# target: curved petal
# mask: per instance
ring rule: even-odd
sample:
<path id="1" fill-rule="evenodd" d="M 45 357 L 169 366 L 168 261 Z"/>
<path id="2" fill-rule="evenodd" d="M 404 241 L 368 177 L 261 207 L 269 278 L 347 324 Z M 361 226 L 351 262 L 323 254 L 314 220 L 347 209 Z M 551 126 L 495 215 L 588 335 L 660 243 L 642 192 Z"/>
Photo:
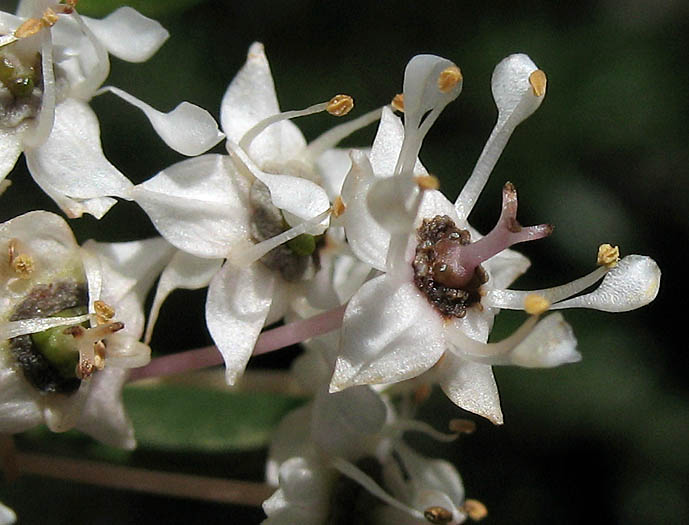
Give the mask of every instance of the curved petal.
<path id="1" fill-rule="evenodd" d="M 342 345 L 330 386 L 330 392 L 336 392 L 355 385 L 397 382 L 417 376 L 432 367 L 442 355 L 445 347 L 442 318 L 421 294 L 412 282 L 399 281 L 384 275 L 365 283 L 349 302 L 343 321 Z"/>
<path id="2" fill-rule="evenodd" d="M 561 314 L 557 313 L 546 317 L 537 324 L 528 336 L 511 351 L 509 355 L 510 364 L 531 368 L 546 368 L 559 366 L 563 364 L 581 361 L 581 355 L 576 349 L 577 341 L 570 325 L 565 322 Z"/>
<path id="3" fill-rule="evenodd" d="M 15 165 L 18 158 L 22 152 L 22 135 L 24 128 L 19 129 L 4 129 L 0 128 L 0 182 L 11 172 Z"/>
<path id="4" fill-rule="evenodd" d="M 376 180 L 370 163 L 365 153 L 355 150 L 351 152 L 352 166 L 343 184 L 342 193 L 342 199 L 346 208 L 342 217 L 347 238 L 351 248 L 357 257 L 367 264 L 381 271 L 385 271 L 387 254 L 390 242 L 390 233 L 377 222 L 370 213 L 366 197 L 370 189 Z"/>
<path id="5" fill-rule="evenodd" d="M 205 109 L 185 101 L 181 102 L 172 110 L 166 113 L 157 110 L 141 100 L 118 88 L 111 86 L 103 87 L 99 92 L 108 91 L 116 95 L 143 112 L 150 122 L 156 132 L 169 147 L 186 156 L 194 156 L 202 154 L 217 144 L 225 136 L 219 131 L 216 121 Z"/>
<path id="6" fill-rule="evenodd" d="M 210 283 L 206 305 L 206 322 L 212 337 L 224 359 L 226 367 L 226 379 L 228 384 L 232 385 L 242 373 L 252 353 L 257 339 L 263 327 L 270 308 L 275 280 L 273 273 L 258 263 L 246 268 L 237 268 L 227 262 Z"/>
<path id="7" fill-rule="evenodd" d="M 111 164 L 107 161 L 102 151 L 98 121 L 94 113 L 88 105 L 74 99 L 67 99 L 56 107 L 55 120 L 52 131 L 46 142 L 37 148 L 27 150 L 25 154 L 30 172 L 40 186 L 44 183 L 68 197 L 75 199 L 86 199 L 113 196 L 129 199 L 129 191 L 133 187 L 130 181 Z"/>
<path id="8" fill-rule="evenodd" d="M 381 117 L 379 127 L 370 152 L 370 162 L 376 177 L 388 177 L 393 175 L 402 147 L 404 136 L 404 128 L 399 118 L 395 116 L 392 110 L 388 107 L 384 107 Z M 426 170 L 417 158 L 413 174 L 420 175 L 428 174 Z"/>
<path id="9" fill-rule="evenodd" d="M 226 156 L 216 155 L 205 155 L 176 163 L 133 189 L 131 194 L 135 201 L 145 210 L 160 233 L 172 244 L 178 248 L 200 257 L 221 258 L 226 256 L 231 244 L 245 238 L 248 242 L 249 216 L 249 206 L 248 201 L 249 183 L 243 176 L 236 174 Z"/>
<path id="10" fill-rule="evenodd" d="M 162 273 L 157 288 L 149 316 L 144 341 L 149 342 L 162 304 L 172 291 L 179 288 L 186 289 L 197 289 L 207 286 L 215 274 L 220 270 L 222 259 L 207 259 L 197 257 L 182 251 L 177 251 Z"/>
<path id="11" fill-rule="evenodd" d="M 331 201 L 340 195 L 345 178 L 351 168 L 350 149 L 340 148 L 332 148 L 327 150 L 315 160 L 322 181 L 322 185 Z"/>
<path id="12" fill-rule="evenodd" d="M 108 445 L 129 450 L 135 449 L 136 444 L 133 427 L 125 412 L 122 397 L 122 389 L 128 373 L 123 369 L 112 367 L 96 373 L 92 380 L 91 390 L 76 425 L 79 430 Z"/>
<path id="13" fill-rule="evenodd" d="M 270 68 L 261 43 L 253 43 L 249 49 L 246 63 L 233 79 L 224 95 L 221 105 L 221 124 L 223 130 L 229 139 L 238 144 L 245 133 L 260 121 L 280 112 Z M 270 162 L 283 162 L 292 158 L 306 146 L 306 142 L 296 125 L 289 121 L 281 121 L 270 126 L 253 140 L 248 152 L 253 160 L 261 167 Z"/>
<path id="14" fill-rule="evenodd" d="M 386 420 L 387 412 L 386 405 L 374 391 L 369 386 L 356 386 L 341 392 L 331 393 L 323 390 L 317 394 L 314 403 L 311 423 L 311 437 L 321 450 L 334 457 L 339 457 L 354 461 L 372 451 L 367 450 L 365 438 L 380 432 Z"/>
<path id="15" fill-rule="evenodd" d="M 554 304 L 550 309 L 573 308 L 578 307 L 595 309 L 610 312 L 620 312 L 629 311 L 644 306 L 654 300 L 657 295 L 660 284 L 661 272 L 656 262 L 648 256 L 630 255 L 620 260 L 605 276 L 600 286 L 590 293 Z"/>
<path id="16" fill-rule="evenodd" d="M 490 279 L 487 285 L 491 288 L 503 289 L 510 285 L 530 267 L 530 263 L 529 259 L 520 253 L 507 248 L 481 265 L 488 272 Z"/>
<path id="17" fill-rule="evenodd" d="M 156 21 L 144 16 L 133 8 L 125 6 L 118 9 L 102 19 L 94 19 L 87 17 L 82 17 L 86 24 L 105 47 L 112 55 L 129 62 L 142 62 L 147 60 L 159 49 L 169 36 L 168 32 Z"/>
<path id="18" fill-rule="evenodd" d="M 463 409 L 487 418 L 495 424 L 502 424 L 503 420 L 498 391 L 491 366 L 464 360 L 447 351 L 437 369 L 438 380 L 443 390 L 450 400 Z"/>
<path id="19" fill-rule="evenodd" d="M 5 344 L 0 349 L 0 433 L 11 434 L 24 431 L 37 425 L 43 421 L 43 416 L 38 404 L 38 395 L 24 378 L 22 372 L 17 369 L 16 361 Z"/>

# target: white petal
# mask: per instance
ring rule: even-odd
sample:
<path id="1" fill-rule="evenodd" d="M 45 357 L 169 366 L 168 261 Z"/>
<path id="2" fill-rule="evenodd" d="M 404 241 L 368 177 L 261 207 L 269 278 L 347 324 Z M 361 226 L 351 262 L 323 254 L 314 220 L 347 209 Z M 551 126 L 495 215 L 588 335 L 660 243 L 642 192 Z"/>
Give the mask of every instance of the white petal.
<path id="1" fill-rule="evenodd" d="M 13 169 L 19 156 L 23 150 L 21 136 L 24 129 L 0 129 L 0 181 L 4 179 Z"/>
<path id="2" fill-rule="evenodd" d="M 290 175 L 267 173 L 261 170 L 245 152 L 229 139 L 226 144 L 229 151 L 239 169 L 246 170 L 266 185 L 270 192 L 270 197 L 273 204 L 285 212 L 285 219 L 290 226 L 295 226 L 305 220 L 309 220 L 326 211 L 330 206 L 330 202 L 324 189 L 317 184 L 304 178 Z M 319 231 L 314 231 L 313 234 L 320 234 L 327 226 L 327 218 L 321 225 Z"/>
<path id="3" fill-rule="evenodd" d="M 387 408 L 378 395 L 369 386 L 357 386 L 338 393 L 319 392 L 315 398 L 311 423 L 311 431 L 313 440 L 320 449 L 331 455 L 354 461 L 371 452 L 367 448 L 366 438 L 378 433 L 382 428 L 386 420 Z"/>
<path id="4" fill-rule="evenodd" d="M 111 164 L 107 160 L 103 154 L 100 139 L 100 131 L 96 116 L 87 104 L 73 99 L 67 99 L 56 107 L 53 129 L 47 141 L 39 147 L 25 152 L 29 169 L 39 185 L 45 184 L 65 195 L 74 199 L 87 199 L 108 196 L 116 196 L 128 199 L 128 193 L 133 184 Z"/>
<path id="5" fill-rule="evenodd" d="M 52 432 L 63 432 L 70 430 L 76 426 L 89 395 L 93 380 L 87 380 L 82 382 L 79 388 L 75 393 L 68 395 L 57 394 L 43 398 L 44 407 L 43 412 L 45 423 Z"/>
<path id="6" fill-rule="evenodd" d="M 459 358 L 450 352 L 446 352 L 443 359 L 438 366 L 437 371 L 441 387 L 450 400 L 463 409 L 487 418 L 495 424 L 503 424 L 503 419 L 498 392 L 491 366 L 467 361 Z"/>
<path id="7" fill-rule="evenodd" d="M 91 240 L 86 242 L 83 247 L 87 248 L 103 257 L 107 258 L 111 267 L 120 274 L 124 274 L 136 281 L 136 290 L 141 301 L 145 300 L 146 295 L 155 280 L 173 256 L 176 250 L 164 238 L 158 237 L 137 241 L 110 243 L 102 243 Z"/>
<path id="8" fill-rule="evenodd" d="M 219 131 L 216 121 L 205 109 L 185 101 L 180 103 L 172 111 L 165 113 L 157 110 L 141 100 L 116 87 L 109 86 L 102 89 L 109 91 L 141 110 L 149 120 L 154 129 L 167 145 L 176 151 L 187 156 L 194 156 L 202 154 L 222 140 L 225 136 Z"/>
<path id="9" fill-rule="evenodd" d="M 386 259 L 390 241 L 390 233 L 377 222 L 370 213 L 366 197 L 372 185 L 376 180 L 366 154 L 355 150 L 351 152 L 352 167 L 344 182 L 342 192 L 342 200 L 346 207 L 343 217 L 347 239 L 353 252 L 365 263 L 381 271 L 386 270 Z"/>
<path id="10" fill-rule="evenodd" d="M 620 312 L 629 311 L 646 305 L 655 299 L 659 289 L 661 272 L 656 262 L 648 256 L 630 255 L 620 260 L 617 265 L 606 274 L 600 286 L 588 294 L 563 301 L 552 306 L 551 309 L 572 308 L 588 308 L 610 312 Z"/>
<path id="11" fill-rule="evenodd" d="M 270 68 L 261 43 L 253 43 L 249 50 L 246 63 L 232 81 L 224 95 L 221 105 L 221 122 L 223 130 L 229 139 L 238 144 L 245 133 L 261 120 L 280 112 Z M 298 128 L 291 121 L 281 121 L 270 126 L 252 141 L 249 151 L 250 156 L 261 167 L 270 162 L 282 163 L 296 156 L 307 143 Z"/>
<path id="12" fill-rule="evenodd" d="M 326 151 L 316 159 L 316 164 L 322 180 L 322 185 L 331 201 L 341 194 L 343 184 L 346 176 L 351 168 L 350 149 L 338 148 L 333 148 Z"/>
<path id="13" fill-rule="evenodd" d="M 156 21 L 146 17 L 130 7 L 121 7 L 103 19 L 95 19 L 83 17 L 84 21 L 109 52 L 121 59 L 130 62 L 142 62 L 147 60 L 156 52 L 169 36 L 168 32 Z"/>
<path id="14" fill-rule="evenodd" d="M 130 327 L 125 322 L 125 330 L 119 332 L 107 337 L 106 341 L 107 345 L 106 354 L 106 369 L 121 369 L 136 368 L 144 366 L 150 362 L 151 354 L 151 350 L 148 345 L 137 341 L 141 331 L 132 337 Z M 129 333 L 123 333 L 126 329 Z"/>
<path id="15" fill-rule="evenodd" d="M 384 107 L 381 118 L 379 127 L 371 149 L 370 158 L 371 165 L 376 176 L 379 177 L 387 177 L 392 176 L 400 154 L 404 137 L 404 128 L 400 120 L 389 107 Z M 417 158 L 414 170 L 414 175 L 426 175 L 427 171 Z"/>
<path id="16" fill-rule="evenodd" d="M 0 525 L 11 525 L 15 523 L 17 519 L 17 517 L 13 510 L 1 503 L 0 504 Z"/>
<path id="17" fill-rule="evenodd" d="M 266 481 L 273 486 L 278 486 L 278 472 L 280 465 L 290 458 L 307 454 L 310 446 L 309 438 L 312 404 L 307 404 L 288 413 L 280 422 L 272 436 L 266 468 L 267 474 Z"/>
<path id="18" fill-rule="evenodd" d="M 538 68 L 528 56 L 520 53 L 511 55 L 502 60 L 496 67 L 492 76 L 491 85 L 493 94 L 499 113 L 499 120 L 512 120 L 511 125 L 515 126 L 530 116 L 540 105 L 544 98 L 543 94 L 539 96 L 534 93 L 534 89 L 530 83 L 530 77 Z"/>
<path id="19" fill-rule="evenodd" d="M 529 259 L 515 250 L 506 249 L 482 264 L 483 268 L 488 272 L 489 276 L 488 287 L 493 288 L 501 289 L 507 287 L 528 269 L 530 265 Z M 472 235 L 472 242 L 477 241 Z"/>
<path id="20" fill-rule="evenodd" d="M 226 156 L 216 155 L 206 155 L 174 164 L 132 190 L 132 197 L 145 210 L 160 233 L 176 247 L 198 256 L 212 258 L 226 257 L 230 245 L 241 239 L 248 240 L 249 218 L 249 207 L 248 200 L 249 184 L 245 178 L 237 174 Z"/>
<path id="21" fill-rule="evenodd" d="M 23 373 L 19 370 L 16 361 L 5 344 L 0 349 L 0 433 L 11 434 L 24 431 L 37 425 L 43 421 L 42 414 L 38 404 L 38 394 L 23 377 Z"/>
<path id="22" fill-rule="evenodd" d="M 208 286 L 212 278 L 220 269 L 223 259 L 207 259 L 197 257 L 182 251 L 177 251 L 161 275 L 150 312 L 145 337 L 146 342 L 150 341 L 153 329 L 163 302 L 172 291 L 179 288 L 184 289 L 196 289 Z"/>
<path id="23" fill-rule="evenodd" d="M 270 308 L 275 278 L 270 271 L 258 263 L 246 268 L 237 268 L 227 262 L 224 267 L 218 272 L 210 283 L 206 305 L 206 317 L 207 325 L 212 337 L 224 359 L 226 367 L 226 380 L 231 386 L 242 373 L 252 353 L 257 339 L 263 327 Z"/>
<path id="24" fill-rule="evenodd" d="M 129 450 L 135 449 L 136 444 L 133 427 L 125 412 L 122 397 L 122 389 L 127 377 L 126 371 L 115 367 L 108 368 L 96 373 L 92 379 L 91 390 L 77 423 L 77 428 L 98 440 L 108 445 Z"/>
<path id="25" fill-rule="evenodd" d="M 342 345 L 330 386 L 331 393 L 359 384 L 374 384 L 396 382 L 415 377 L 432 367 L 443 354 L 445 343 L 442 318 L 431 306 L 412 282 L 401 282 L 384 275 L 365 283 L 348 304 L 343 322 Z"/>
<path id="26" fill-rule="evenodd" d="M 539 322 L 525 339 L 511 351 L 509 358 L 511 363 L 520 366 L 532 368 L 545 368 L 559 366 L 563 364 L 581 361 L 581 355 L 576 350 L 577 342 L 570 325 L 566 323 L 561 314 L 551 314 Z"/>

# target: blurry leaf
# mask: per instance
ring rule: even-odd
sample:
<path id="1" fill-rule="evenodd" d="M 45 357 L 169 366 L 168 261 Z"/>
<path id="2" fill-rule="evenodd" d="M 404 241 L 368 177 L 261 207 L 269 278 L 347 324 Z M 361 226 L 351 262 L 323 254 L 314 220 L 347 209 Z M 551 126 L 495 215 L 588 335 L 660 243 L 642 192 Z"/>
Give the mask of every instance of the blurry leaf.
<path id="1" fill-rule="evenodd" d="M 203 2 L 205 0 L 80 0 L 78 4 L 78 11 L 84 15 L 101 17 L 106 15 L 123 6 L 130 6 L 146 16 L 153 17 L 175 14 L 176 12 L 181 11 Z"/>
<path id="2" fill-rule="evenodd" d="M 180 385 L 157 385 L 153 386 L 128 386 L 123 393 L 128 413 L 134 425 L 138 446 L 157 449 L 200 451 L 207 452 L 254 449 L 266 446 L 275 428 L 286 413 L 301 404 L 301 399 L 272 393 L 244 393 L 196 388 Z"/>

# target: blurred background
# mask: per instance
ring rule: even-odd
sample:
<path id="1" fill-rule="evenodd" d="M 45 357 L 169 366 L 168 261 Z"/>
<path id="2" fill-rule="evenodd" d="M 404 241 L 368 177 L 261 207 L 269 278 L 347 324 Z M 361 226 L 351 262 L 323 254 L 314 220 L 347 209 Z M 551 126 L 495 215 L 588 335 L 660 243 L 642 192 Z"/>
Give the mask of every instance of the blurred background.
<path id="1" fill-rule="evenodd" d="M 599 243 L 619 244 L 622 254 L 638 253 L 653 256 L 664 272 L 659 297 L 648 307 L 622 315 L 575 310 L 564 314 L 576 331 L 583 362 L 551 370 L 495 369 L 506 424 L 499 428 L 477 418 L 477 432 L 450 445 L 419 439 L 413 443 L 430 455 L 452 459 L 463 476 L 468 496 L 483 501 L 490 512 L 484 524 L 584 523 L 595 518 L 605 523 L 689 523 L 689 363 L 684 335 L 687 307 L 687 248 L 689 240 L 688 66 L 684 51 L 689 45 L 689 3 L 682 0 L 611 0 L 595 2 L 362 2 L 173 0 L 81 0 L 80 12 L 101 17 L 120 5 L 131 5 L 162 22 L 172 37 L 149 62 L 131 65 L 113 58 L 110 82 L 166 112 L 185 99 L 202 106 L 218 118 L 221 97 L 254 40 L 264 42 L 282 109 L 302 108 L 341 92 L 353 95 L 357 103 L 355 116 L 386 103 L 401 90 L 404 66 L 415 53 L 435 53 L 455 61 L 464 73 L 464 88 L 460 97 L 448 107 L 428 135 L 420 155 L 428 170 L 442 179 L 442 189 L 452 200 L 470 173 L 497 116 L 489 87 L 493 66 L 508 54 L 525 51 L 548 76 L 548 93 L 541 108 L 516 130 L 473 214 L 471 223 L 481 231 L 490 230 L 500 212 L 500 187 L 509 179 L 519 189 L 521 224 L 553 223 L 557 229 L 551 238 L 518 247 L 533 260 L 531 269 L 513 287 L 532 290 L 567 282 L 592 270 Z M 10 484 L 0 483 L 0 500 L 14 508 L 23 523 L 173 523 L 260 522 L 262 510 L 111 490 L 26 476 Z M 210 475 L 260 480 L 265 452 L 257 439 L 240 455 L 235 442 L 188 449 L 179 441 L 165 447 L 148 438 L 133 455 L 97 449 L 90 440 L 74 436 L 62 439 L 35 432 L 17 440 L 21 446 L 76 455 L 93 455 L 117 462 Z M 104 152 L 136 184 L 182 158 L 158 140 L 141 113 L 108 94 L 91 101 L 100 119 Z M 204 290 L 175 293 L 163 309 L 152 346 L 158 354 L 210 344 L 203 322 Z M 123 241 L 156 234 L 146 216 L 133 204 L 121 202 L 100 223 L 88 217 L 70 222 L 80 240 Z M 12 185 L 1 198 L 0 217 L 3 221 L 32 209 L 58 210 L 30 178 L 22 159 L 10 177 Z M 424 418 L 442 427 L 448 419 L 465 415 L 441 395 L 434 395 L 424 409 Z M 321 114 L 296 122 L 310 140 L 333 123 Z M 296 350 L 251 361 L 250 368 L 285 367 Z M 502 313 L 492 337 L 499 340 L 523 320 L 519 314 Z M 346 145 L 369 145 L 375 133 L 375 125 L 348 139 Z M 175 424 L 184 426 L 184 408 L 171 407 Z M 237 417 L 234 412 L 207 405 L 229 421 Z M 13 12 L 17 2 L 0 1 L 0 9 Z M 157 417 L 138 410 L 134 423 Z M 137 404 L 135 392 L 126 401 Z"/>

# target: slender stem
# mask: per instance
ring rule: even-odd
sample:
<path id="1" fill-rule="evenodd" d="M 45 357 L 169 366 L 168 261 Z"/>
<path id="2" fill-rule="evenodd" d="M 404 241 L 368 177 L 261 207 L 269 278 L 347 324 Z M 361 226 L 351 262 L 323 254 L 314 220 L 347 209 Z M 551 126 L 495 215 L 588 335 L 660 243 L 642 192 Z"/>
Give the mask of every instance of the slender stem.
<path id="1" fill-rule="evenodd" d="M 253 355 L 260 355 L 298 343 L 315 336 L 324 334 L 334 330 L 341 326 L 346 304 L 334 309 L 307 319 L 301 320 L 266 331 L 260 335 L 254 348 Z M 222 364 L 223 359 L 216 346 L 209 346 L 203 348 L 177 353 L 152 359 L 150 363 L 143 367 L 131 370 L 129 382 L 151 377 L 165 376 Z"/>
<path id="2" fill-rule="evenodd" d="M 42 454 L 19 452 L 15 455 L 20 474 L 36 475 L 109 487 L 171 496 L 204 500 L 215 502 L 258 506 L 274 492 L 274 488 L 262 483 L 244 481 L 158 471 L 115 465 L 94 461 L 56 457 Z"/>

